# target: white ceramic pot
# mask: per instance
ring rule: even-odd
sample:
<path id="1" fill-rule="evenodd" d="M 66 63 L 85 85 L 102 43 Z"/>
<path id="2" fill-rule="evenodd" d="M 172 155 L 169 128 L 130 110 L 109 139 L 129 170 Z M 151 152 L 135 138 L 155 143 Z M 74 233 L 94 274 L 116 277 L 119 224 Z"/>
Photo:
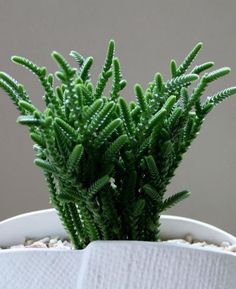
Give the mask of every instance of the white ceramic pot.
<path id="1" fill-rule="evenodd" d="M 9 289 L 128 289 L 236 289 L 236 254 L 224 252 L 216 249 L 190 247 L 190 245 L 165 243 L 128 241 L 98 241 L 90 244 L 83 250 L 38 249 L 0 250 L 0 288 Z M 0 246 L 6 246 L 20 243 L 27 237 L 41 238 L 50 235 L 67 236 L 54 210 L 50 209 L 25 214 L 0 222 Z M 217 228 L 201 222 L 190 219 L 172 216 L 161 216 L 161 237 L 166 238 L 180 238 L 189 233 L 196 239 L 217 243 L 224 241 L 236 244 L 235 237 Z"/>

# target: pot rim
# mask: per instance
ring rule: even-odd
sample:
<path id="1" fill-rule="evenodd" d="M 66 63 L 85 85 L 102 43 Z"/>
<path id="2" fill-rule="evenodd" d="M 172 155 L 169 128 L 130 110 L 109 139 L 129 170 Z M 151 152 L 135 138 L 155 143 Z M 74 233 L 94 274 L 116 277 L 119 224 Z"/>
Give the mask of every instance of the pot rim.
<path id="1" fill-rule="evenodd" d="M 56 236 L 65 237 L 67 236 L 66 232 L 60 222 L 55 209 L 47 209 L 43 210 L 39 210 L 17 215 L 0 222 L 0 247 L 8 246 L 21 243 L 26 237 L 42 238 L 46 236 Z M 213 243 L 219 244 L 224 241 L 229 242 L 232 244 L 236 244 L 236 237 L 212 225 L 193 219 L 184 217 L 169 215 L 161 215 L 160 222 L 161 222 L 161 226 L 160 230 L 162 239 L 177 239 L 181 238 L 190 233 L 194 239 L 206 241 Z"/>

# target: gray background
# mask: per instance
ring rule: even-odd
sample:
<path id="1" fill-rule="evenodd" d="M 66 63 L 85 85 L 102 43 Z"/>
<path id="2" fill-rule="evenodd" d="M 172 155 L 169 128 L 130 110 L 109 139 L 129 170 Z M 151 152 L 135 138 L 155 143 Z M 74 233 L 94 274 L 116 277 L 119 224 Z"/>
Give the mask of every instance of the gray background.
<path id="1" fill-rule="evenodd" d="M 132 84 L 139 82 L 144 85 L 151 80 L 155 72 L 162 71 L 165 77 L 169 77 L 169 60 L 174 57 L 179 63 L 196 42 L 203 41 L 205 45 L 198 61 L 213 60 L 218 67 L 226 65 L 232 68 L 232 74 L 213 86 L 212 90 L 236 84 L 236 40 L 235 36 L 236 22 L 235 18 L 236 0 L 202 0 L 167 0 L 163 1 L 153 0 L 140 1 L 108 0 L 93 1 L 89 0 L 42 0 L 38 1 L 26 0 L 0 0 L 0 69 L 13 75 L 28 88 L 34 102 L 42 108 L 41 96 L 42 92 L 36 79 L 28 72 L 12 64 L 9 59 L 14 54 L 26 56 L 39 64 L 47 66 L 51 72 L 56 68 L 50 57 L 51 51 L 55 49 L 65 54 L 74 49 L 79 50 L 82 54 L 95 56 L 95 63 L 93 71 L 95 79 L 103 61 L 108 40 L 113 37 L 117 43 L 117 52 L 123 66 L 123 73 L 129 84 L 124 94 L 129 99 L 133 98 Z M 169 194 L 189 187 L 192 192 L 192 197 L 168 212 L 174 214 L 196 218 L 216 225 L 236 234 L 235 218 L 236 190 L 236 98 L 231 98 L 213 111 L 207 120 L 198 138 L 188 152 L 169 189 Z M 49 207 L 47 190 L 41 171 L 32 164 L 33 158 L 32 145 L 26 129 L 16 124 L 15 120 L 18 114 L 6 95 L 1 92 L 0 105 L 0 219 L 33 210 Z"/>

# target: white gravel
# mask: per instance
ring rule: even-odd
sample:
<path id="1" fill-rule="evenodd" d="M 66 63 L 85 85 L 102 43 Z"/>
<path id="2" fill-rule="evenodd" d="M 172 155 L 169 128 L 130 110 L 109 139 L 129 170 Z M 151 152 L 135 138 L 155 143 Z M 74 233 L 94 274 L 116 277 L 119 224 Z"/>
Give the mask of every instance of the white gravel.
<path id="1" fill-rule="evenodd" d="M 58 236 L 54 236 L 50 237 L 48 236 L 41 239 L 26 238 L 23 244 L 20 244 L 12 246 L 5 248 L 1 248 L 0 246 L 0 250 L 5 249 L 11 249 L 15 250 L 19 249 L 36 248 L 60 249 L 68 250 L 72 250 L 73 248 L 71 242 L 67 239 L 62 239 Z M 176 239 L 164 241 L 163 242 L 179 244 L 186 244 L 190 245 L 194 247 L 198 247 L 213 248 L 218 249 L 224 251 L 236 253 L 236 244 L 232 245 L 231 243 L 227 242 L 222 242 L 219 247 L 219 245 L 209 243 L 205 241 L 194 240 L 193 236 L 191 234 L 187 234 L 183 239 Z"/>
<path id="2" fill-rule="evenodd" d="M 0 250 L 3 249 L 18 249 L 37 248 L 41 248 L 56 249 L 54 248 L 61 249 L 69 250 L 73 249 L 72 246 L 72 244 L 66 239 L 62 239 L 58 236 L 55 236 L 51 237 L 45 237 L 39 240 L 30 238 L 26 238 L 23 244 L 20 244 L 4 248 L 0 248 Z"/>
<path id="3" fill-rule="evenodd" d="M 218 249 L 224 251 L 236 253 L 236 244 L 232 245 L 232 244 L 226 241 L 223 242 L 219 245 L 214 244 L 204 241 L 194 240 L 193 236 L 191 234 L 187 234 L 183 239 L 176 239 L 164 241 L 165 242 L 169 243 L 182 244 L 188 244 L 194 247 L 201 247 Z"/>

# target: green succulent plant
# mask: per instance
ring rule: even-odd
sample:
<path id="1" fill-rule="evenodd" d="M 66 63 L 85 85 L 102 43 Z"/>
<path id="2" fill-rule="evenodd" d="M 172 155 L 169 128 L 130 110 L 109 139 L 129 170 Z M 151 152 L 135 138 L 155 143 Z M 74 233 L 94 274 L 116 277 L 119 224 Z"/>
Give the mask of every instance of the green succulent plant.
<path id="1" fill-rule="evenodd" d="M 155 241 L 159 240 L 160 213 L 189 196 L 189 191 L 182 191 L 169 197 L 165 197 L 166 189 L 171 180 L 185 153 L 197 135 L 207 114 L 219 103 L 236 92 L 236 86 L 218 92 L 204 101 L 201 98 L 207 86 L 212 82 L 229 73 L 230 69 L 225 67 L 206 73 L 215 63 L 207 62 L 196 66 L 188 72 L 189 68 L 202 46 L 199 42 L 178 67 L 173 59 L 170 64 L 171 72 L 171 80 L 164 81 L 161 74 L 157 73 L 144 90 L 138 83 L 134 87 L 136 101 L 127 102 L 121 95 L 126 83 L 122 76 L 118 58 L 114 56 L 115 43 L 112 39 L 109 44 L 105 62 L 96 84 L 92 84 L 89 71 L 93 63 L 93 57 L 85 58 L 74 50 L 70 54 L 78 67 L 72 67 L 59 52 L 53 52 L 52 57 L 60 69 L 54 74 L 59 81 L 54 83 L 54 75 L 47 73 L 46 67 L 40 67 L 24 57 L 13 56 L 12 61 L 25 67 L 37 76 L 45 92 L 43 98 L 47 108 L 42 112 L 33 105 L 24 87 L 6 73 L 0 72 L 0 87 L 9 95 L 21 114 L 18 118 L 17 122 L 29 127 L 30 136 L 35 143 L 34 148 L 36 155 L 35 164 L 43 170 L 48 185 L 51 203 L 56 209 L 76 248 L 83 248 L 91 241 L 100 239 L 111 240 L 142 240 Z M 111 79 L 110 90 L 104 96 L 104 90 Z M 192 83 L 196 83 L 195 88 L 192 90 Z"/>

